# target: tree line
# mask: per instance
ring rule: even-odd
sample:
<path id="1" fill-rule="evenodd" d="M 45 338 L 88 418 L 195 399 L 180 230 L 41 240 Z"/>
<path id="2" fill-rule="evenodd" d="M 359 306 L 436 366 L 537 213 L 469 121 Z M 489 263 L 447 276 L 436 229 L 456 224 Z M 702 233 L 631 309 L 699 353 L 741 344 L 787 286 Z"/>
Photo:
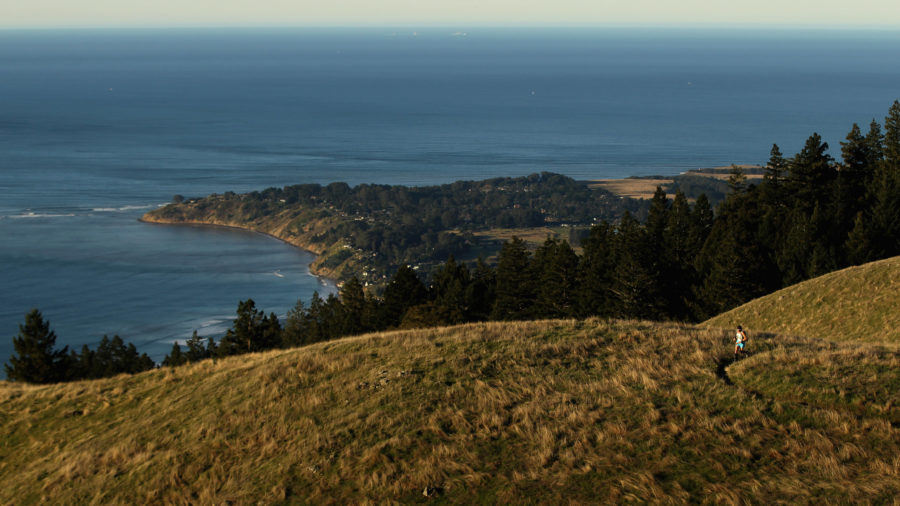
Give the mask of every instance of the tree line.
<path id="1" fill-rule="evenodd" d="M 56 333 L 50 329 L 50 323 L 45 321 L 39 310 L 33 309 L 26 314 L 24 325 L 20 323 L 18 336 L 12 339 L 15 353 L 4 366 L 8 380 L 32 383 L 50 383 L 107 377 L 125 373 L 133 374 L 154 368 L 157 364 L 145 353 L 139 354 L 133 343 L 126 344 L 117 334 L 111 339 L 104 335 L 96 349 L 84 345 L 79 353 L 67 347 L 56 349 Z"/>
<path id="2" fill-rule="evenodd" d="M 471 268 L 451 257 L 434 271 L 426 284 L 410 266 L 400 266 L 387 285 L 382 298 L 366 293 L 356 277 L 342 285 L 339 295 L 322 299 L 316 293 L 308 307 L 301 302 L 288 314 L 279 342 L 276 315 L 245 314 L 253 301 L 241 302 L 235 327 L 223 338 L 229 352 L 254 351 L 262 347 L 295 346 L 364 332 L 454 324 L 476 321 L 600 316 L 698 322 L 778 289 L 844 267 L 900 254 L 900 101 L 894 101 L 882 126 L 873 119 L 865 135 L 855 123 L 841 145 L 841 163 L 828 154 L 829 146 L 814 132 L 799 152 L 787 159 L 774 144 L 760 184 L 749 184 L 739 167 L 733 169 L 728 182 L 730 192 L 714 211 L 704 194 L 691 204 L 681 190 L 671 199 L 658 187 L 642 224 L 627 211 L 616 223 L 602 222 L 591 228 L 579 256 L 566 241 L 550 238 L 533 252 L 518 237 L 502 244 L 495 267 L 478 260 Z"/>
<path id="3" fill-rule="evenodd" d="M 810 136 L 800 151 L 787 159 L 774 144 L 760 184 L 750 184 L 737 166 L 728 180 L 729 194 L 714 210 L 703 194 L 692 204 L 680 190 L 670 199 L 658 188 L 643 223 L 626 210 L 621 220 L 596 223 L 582 241 L 580 256 L 567 241 L 549 238 L 533 252 L 518 237 L 503 243 L 494 267 L 479 259 L 472 266 L 457 262 L 452 255 L 424 281 L 410 265 L 400 265 L 387 284 L 381 297 L 365 291 L 357 277 L 342 284 L 338 295 L 314 296 L 308 305 L 299 300 L 282 324 L 274 313 L 267 315 L 250 300 L 240 302 L 234 323 L 218 343 L 194 334 L 183 349 L 177 342 L 162 363 L 169 365 L 281 347 L 298 346 L 364 332 L 443 325 L 477 321 L 599 316 L 661 320 L 700 321 L 782 287 L 844 267 L 900 254 L 900 101 L 894 101 L 882 126 L 873 119 L 864 135 L 856 123 L 841 144 L 841 163 L 832 158 L 818 133 Z"/>

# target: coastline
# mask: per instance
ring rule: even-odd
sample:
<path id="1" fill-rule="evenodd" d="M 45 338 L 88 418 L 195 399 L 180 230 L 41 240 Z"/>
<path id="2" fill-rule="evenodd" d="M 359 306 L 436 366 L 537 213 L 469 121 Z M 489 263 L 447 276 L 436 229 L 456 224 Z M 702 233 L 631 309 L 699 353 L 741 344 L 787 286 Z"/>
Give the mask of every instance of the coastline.
<path id="1" fill-rule="evenodd" d="M 329 270 L 316 266 L 316 262 L 322 253 L 314 250 L 302 243 L 294 242 L 287 238 L 282 237 L 266 231 L 248 226 L 210 222 L 205 222 L 193 220 L 188 221 L 163 220 L 153 217 L 149 217 L 150 213 L 147 213 L 136 220 L 142 223 L 158 226 L 190 226 L 214 228 L 237 230 L 263 235 L 277 240 L 314 256 L 315 260 L 311 263 L 307 265 L 310 275 L 317 278 L 322 284 L 330 284 L 339 289 L 343 283 L 335 278 Z"/>
<path id="2" fill-rule="evenodd" d="M 287 201 L 288 196 L 260 198 L 257 192 L 239 195 L 227 192 L 172 203 L 145 213 L 138 221 L 150 224 L 204 226 L 237 229 L 265 235 L 312 254 L 316 258 L 307 266 L 311 275 L 332 283 L 338 288 L 348 279 L 355 277 L 366 286 L 377 290 L 388 282 L 391 272 L 397 266 L 386 261 L 378 250 L 354 246 L 347 226 L 361 220 L 373 222 L 373 218 L 342 209 L 325 201 L 318 201 L 316 194 L 308 195 L 302 200 Z M 645 205 L 659 187 L 666 189 L 669 198 L 673 198 L 675 189 L 683 190 L 690 201 L 705 192 L 712 202 L 724 198 L 729 174 L 734 166 L 693 170 L 670 176 L 633 177 L 579 182 L 593 197 L 580 196 L 585 202 L 600 203 L 599 214 L 614 209 L 622 210 L 621 202 L 630 201 L 632 207 Z M 540 213 L 547 216 L 541 224 L 520 225 L 523 233 L 555 223 L 564 227 L 577 227 L 579 223 L 566 223 L 564 215 L 553 215 L 540 206 Z M 512 192 L 525 193 L 530 189 L 494 183 L 485 179 L 479 192 L 491 192 L 504 199 Z M 454 228 L 433 228 L 433 233 L 450 233 L 470 243 L 477 236 L 491 237 L 490 233 L 475 234 L 470 230 L 467 235 Z M 762 168 L 758 166 L 738 165 L 754 178 L 762 177 Z M 435 259 L 425 259 L 412 267 L 427 269 L 435 264 Z M 514 184 L 535 184 L 532 176 L 519 178 Z M 521 203 L 514 203 L 509 209 L 518 209 Z M 496 223 L 489 226 L 488 232 L 498 227 Z M 482 244 L 479 255 L 486 251 Z M 498 225 L 504 230 L 509 226 Z"/>

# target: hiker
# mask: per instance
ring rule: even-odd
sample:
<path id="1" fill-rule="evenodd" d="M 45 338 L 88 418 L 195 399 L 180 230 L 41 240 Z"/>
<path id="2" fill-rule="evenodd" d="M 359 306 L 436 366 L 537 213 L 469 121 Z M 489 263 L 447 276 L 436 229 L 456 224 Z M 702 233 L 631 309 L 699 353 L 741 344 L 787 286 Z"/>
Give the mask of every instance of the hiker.
<path id="1" fill-rule="evenodd" d="M 736 359 L 741 355 L 743 355 L 746 341 L 748 340 L 747 334 L 743 330 L 741 325 L 738 324 L 735 339 L 735 347 L 734 354 Z"/>

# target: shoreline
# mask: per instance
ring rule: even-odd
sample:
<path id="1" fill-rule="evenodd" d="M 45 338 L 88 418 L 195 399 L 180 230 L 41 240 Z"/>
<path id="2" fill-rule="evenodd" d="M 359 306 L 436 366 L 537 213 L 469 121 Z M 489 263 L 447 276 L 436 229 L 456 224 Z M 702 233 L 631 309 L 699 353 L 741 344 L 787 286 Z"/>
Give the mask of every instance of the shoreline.
<path id="1" fill-rule="evenodd" d="M 336 279 L 325 274 L 316 271 L 313 265 L 320 255 L 320 254 L 302 245 L 293 243 L 286 239 L 265 231 L 243 226 L 193 221 L 163 221 L 146 219 L 147 215 L 146 213 L 136 221 L 146 224 L 158 226 L 194 226 L 204 228 L 214 228 L 235 230 L 253 233 L 272 238 L 292 247 L 314 256 L 314 260 L 307 267 L 309 274 L 313 277 L 317 278 L 321 284 L 328 286 L 329 284 L 337 289 L 341 287 L 342 283 Z"/>
<path id="2" fill-rule="evenodd" d="M 329 211 L 308 213 L 315 205 L 285 206 L 285 201 L 269 203 L 262 214 L 257 200 L 251 200 L 249 207 L 245 203 L 245 196 L 226 192 L 167 205 L 145 213 L 138 222 L 160 225 L 185 225 L 243 230 L 268 236 L 311 254 L 315 257 L 308 265 L 309 274 L 339 289 L 345 280 L 355 277 L 369 287 L 376 289 L 389 281 L 390 266 L 374 261 L 377 252 L 352 247 L 346 238 L 335 237 L 330 232 L 352 218 L 344 212 Z M 710 191 L 717 193 L 720 199 L 732 167 L 740 167 L 755 178 L 762 178 L 762 167 L 736 164 L 732 166 L 694 169 L 671 176 L 655 176 L 579 181 L 587 190 L 598 190 L 616 198 L 637 202 L 645 202 L 653 197 L 658 187 L 667 188 L 667 198 L 674 198 L 673 185 L 679 187 L 687 177 L 692 189 L 685 189 L 689 202 L 699 192 L 711 195 Z M 356 215 L 353 220 L 365 219 Z M 498 191 L 508 191 L 501 186 Z"/>

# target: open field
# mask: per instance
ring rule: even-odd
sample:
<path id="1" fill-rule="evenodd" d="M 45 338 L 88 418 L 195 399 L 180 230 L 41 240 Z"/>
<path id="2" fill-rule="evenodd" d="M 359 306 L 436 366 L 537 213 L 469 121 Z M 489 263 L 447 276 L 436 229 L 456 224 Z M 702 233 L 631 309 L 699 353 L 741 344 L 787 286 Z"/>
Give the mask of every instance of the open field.
<path id="1" fill-rule="evenodd" d="M 658 179 L 654 178 L 628 178 L 624 179 L 610 179 L 593 181 L 588 185 L 592 188 L 597 188 L 605 190 L 622 197 L 638 199 L 652 199 L 657 187 L 665 187 L 672 184 L 675 180 L 668 178 L 662 178 Z M 674 194 L 667 194 L 667 198 L 673 198 Z"/>
<path id="2" fill-rule="evenodd" d="M 297 503 L 436 502 L 461 504 L 522 502 L 559 503 L 661 502 L 758 503 L 893 502 L 900 494 L 900 429 L 898 425 L 898 352 L 895 348 L 756 333 L 751 336 L 754 355 L 731 366 L 731 332 L 672 324 L 596 320 L 494 323 L 371 335 L 109 379 L 43 387 L 0 383 L 0 503 Z"/>
<path id="3" fill-rule="evenodd" d="M 603 189 L 621 197 L 647 200 L 652 199 L 657 187 L 662 187 L 667 193 L 667 198 L 674 199 L 674 192 L 672 186 L 679 176 L 674 177 L 609 179 L 591 181 L 588 187 Z M 727 182 L 730 176 L 731 166 L 685 171 L 681 176 L 698 176 Z M 757 183 L 763 178 L 762 174 L 744 173 L 749 183 Z M 762 167 L 755 165 L 740 164 L 736 166 L 749 171 L 758 171 Z"/>
<path id="4" fill-rule="evenodd" d="M 711 326 L 731 328 L 739 324 L 752 331 L 756 329 L 784 334 L 799 335 L 835 341 L 856 341 L 900 343 L 900 256 L 838 271 L 794 285 L 760 298 L 713 318 L 706 323 Z"/>

